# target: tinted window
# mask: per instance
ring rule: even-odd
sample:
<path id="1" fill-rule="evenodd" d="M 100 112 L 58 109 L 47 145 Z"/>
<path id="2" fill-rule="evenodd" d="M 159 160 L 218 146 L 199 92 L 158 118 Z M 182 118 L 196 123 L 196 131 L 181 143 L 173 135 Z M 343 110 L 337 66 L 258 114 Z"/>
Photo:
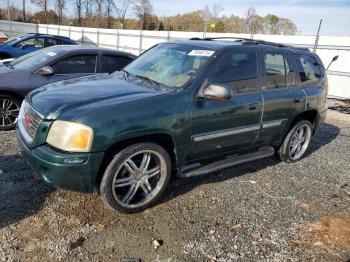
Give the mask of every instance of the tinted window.
<path id="1" fill-rule="evenodd" d="M 216 68 L 212 73 L 213 78 L 211 81 L 217 84 L 222 84 L 230 86 L 233 92 L 239 93 L 257 90 L 257 55 L 255 51 L 227 50 L 221 57 L 218 61 Z"/>
<path id="2" fill-rule="evenodd" d="M 63 41 L 51 38 L 47 38 L 46 41 L 46 47 L 48 47 L 56 45 L 60 45 L 62 42 Z"/>
<path id="3" fill-rule="evenodd" d="M 109 56 L 105 55 L 101 57 L 101 72 L 106 73 L 110 73 L 121 70 L 123 68 L 128 64 L 130 63 L 131 59 L 127 57 L 115 56 Z"/>
<path id="4" fill-rule="evenodd" d="M 296 74 L 293 68 L 290 64 L 286 58 L 285 62 L 286 68 L 286 84 L 287 88 L 289 86 L 295 86 L 296 84 Z"/>
<path id="5" fill-rule="evenodd" d="M 65 59 L 53 65 L 56 74 L 69 74 L 88 73 L 95 73 L 96 61 L 96 56 L 92 55 L 83 55 L 81 56 L 73 56 Z"/>
<path id="6" fill-rule="evenodd" d="M 272 53 L 267 52 L 264 59 L 265 63 L 265 70 L 266 88 L 268 89 L 285 87 L 286 79 L 286 72 L 284 62 L 284 58 L 283 54 L 270 52 Z"/>
<path id="7" fill-rule="evenodd" d="M 306 82 L 313 81 L 317 80 L 321 78 L 321 72 L 317 62 L 313 57 L 306 55 L 298 55 L 297 53 L 296 58 L 297 62 L 299 66 L 299 74 L 301 82 Z"/>
<path id="8" fill-rule="evenodd" d="M 45 40 L 42 38 L 32 38 L 25 40 L 21 42 L 18 44 L 16 45 L 19 46 L 25 46 L 23 45 L 30 47 L 39 48 L 43 48 L 44 46 Z"/>

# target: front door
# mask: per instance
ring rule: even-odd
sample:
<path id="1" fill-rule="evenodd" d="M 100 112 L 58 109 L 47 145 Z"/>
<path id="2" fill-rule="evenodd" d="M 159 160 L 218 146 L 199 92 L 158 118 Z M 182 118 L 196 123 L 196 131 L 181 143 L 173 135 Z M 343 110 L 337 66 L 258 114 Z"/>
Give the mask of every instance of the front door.
<path id="1" fill-rule="evenodd" d="M 76 78 L 93 74 L 95 74 L 97 66 L 97 55 L 74 55 L 72 56 L 66 57 L 58 61 L 51 65 L 54 70 L 54 74 L 51 76 L 43 76 L 34 72 L 31 77 L 31 88 L 35 88 L 51 83 L 68 79 Z"/>
<path id="2" fill-rule="evenodd" d="M 226 50 L 213 61 L 212 69 L 207 80 L 208 84 L 212 84 L 225 85 L 232 90 L 232 95 L 231 99 L 224 101 L 200 100 L 196 99 L 194 100 L 192 116 L 192 146 L 187 160 L 192 160 L 219 154 L 251 147 L 259 133 L 262 111 L 262 98 L 259 86 L 258 67 L 258 49 L 255 47 L 248 47 L 236 47 Z"/>

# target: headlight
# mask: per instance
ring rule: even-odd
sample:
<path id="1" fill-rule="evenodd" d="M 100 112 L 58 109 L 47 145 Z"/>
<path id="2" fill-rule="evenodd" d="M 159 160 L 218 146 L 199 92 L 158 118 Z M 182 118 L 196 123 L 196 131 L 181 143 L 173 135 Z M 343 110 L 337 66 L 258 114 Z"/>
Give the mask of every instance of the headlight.
<path id="1" fill-rule="evenodd" d="M 65 151 L 74 152 L 89 152 L 91 148 L 92 141 L 93 135 L 93 131 L 90 127 L 80 124 L 72 122 L 56 120 L 51 126 L 46 141 L 49 144 L 57 148 Z"/>

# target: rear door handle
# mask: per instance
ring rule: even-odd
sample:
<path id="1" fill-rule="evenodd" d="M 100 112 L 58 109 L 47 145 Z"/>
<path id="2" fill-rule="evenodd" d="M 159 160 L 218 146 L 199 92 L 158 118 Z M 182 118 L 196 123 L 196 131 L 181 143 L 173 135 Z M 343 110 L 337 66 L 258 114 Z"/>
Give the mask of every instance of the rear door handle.
<path id="1" fill-rule="evenodd" d="M 304 98 L 295 98 L 294 101 L 294 103 L 302 103 L 304 100 Z"/>
<path id="2" fill-rule="evenodd" d="M 258 103 L 251 103 L 253 104 L 249 104 L 248 107 L 249 110 L 256 110 L 260 109 L 260 104 Z"/>

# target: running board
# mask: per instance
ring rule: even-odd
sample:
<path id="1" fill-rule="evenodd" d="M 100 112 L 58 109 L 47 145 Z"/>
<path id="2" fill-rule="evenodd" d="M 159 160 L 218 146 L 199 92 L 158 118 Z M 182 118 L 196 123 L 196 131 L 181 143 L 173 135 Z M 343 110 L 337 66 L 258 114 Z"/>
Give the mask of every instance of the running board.
<path id="1" fill-rule="evenodd" d="M 182 178 L 197 176 L 213 172 L 230 167 L 241 164 L 260 159 L 269 157 L 275 154 L 275 149 L 272 147 L 263 147 L 252 153 L 247 154 L 243 155 L 237 155 L 215 162 L 205 165 L 196 164 L 196 163 L 189 166 L 185 166 L 182 171 L 177 177 Z"/>

